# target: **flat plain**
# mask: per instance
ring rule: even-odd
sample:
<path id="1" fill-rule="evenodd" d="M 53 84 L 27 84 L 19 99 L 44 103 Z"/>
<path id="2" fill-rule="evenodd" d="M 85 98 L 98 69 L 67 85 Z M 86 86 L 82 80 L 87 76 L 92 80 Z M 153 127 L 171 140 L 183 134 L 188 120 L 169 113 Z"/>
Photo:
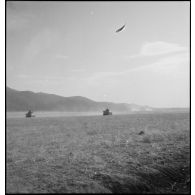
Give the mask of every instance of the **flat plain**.
<path id="1" fill-rule="evenodd" d="M 190 134 L 189 113 L 151 113 L 149 114 L 136 114 L 104 116 L 88 116 L 29 118 L 8 118 L 6 121 L 6 192 L 9 193 L 174 193 L 190 193 Z"/>

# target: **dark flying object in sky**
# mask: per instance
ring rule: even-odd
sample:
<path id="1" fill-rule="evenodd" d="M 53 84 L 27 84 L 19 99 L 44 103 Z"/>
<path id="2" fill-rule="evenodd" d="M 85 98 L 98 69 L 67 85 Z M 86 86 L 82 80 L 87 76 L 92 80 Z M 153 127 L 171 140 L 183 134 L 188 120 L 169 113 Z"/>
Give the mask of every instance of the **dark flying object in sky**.
<path id="1" fill-rule="evenodd" d="M 122 27 L 117 30 L 116 29 L 116 33 L 117 33 L 123 30 L 125 26 L 124 24 Z"/>

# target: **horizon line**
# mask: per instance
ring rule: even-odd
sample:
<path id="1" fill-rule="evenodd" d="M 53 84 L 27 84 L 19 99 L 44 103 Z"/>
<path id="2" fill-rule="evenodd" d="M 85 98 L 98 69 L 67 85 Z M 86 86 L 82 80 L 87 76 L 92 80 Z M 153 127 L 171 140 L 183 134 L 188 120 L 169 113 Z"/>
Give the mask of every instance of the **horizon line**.
<path id="1" fill-rule="evenodd" d="M 161 109 L 178 109 L 176 108 L 183 109 L 188 109 L 192 108 L 190 106 L 186 107 L 159 107 L 147 105 L 144 105 L 140 104 L 142 105 L 135 103 L 131 103 L 121 102 L 105 101 L 97 101 L 87 97 L 79 95 L 69 96 L 64 96 L 52 93 L 42 92 L 43 91 L 37 92 L 35 92 L 31 90 L 20 90 L 10 87 L 6 85 L 5 92 L 7 87 L 8 88 L 9 88 L 16 91 L 23 92 L 30 92 L 38 94 L 36 93 L 42 93 L 50 95 L 54 95 L 66 98 L 75 97 L 81 97 L 97 102 L 101 103 L 104 102 L 108 103 L 123 104 L 132 104 L 142 106 L 147 106 L 152 108 Z"/>

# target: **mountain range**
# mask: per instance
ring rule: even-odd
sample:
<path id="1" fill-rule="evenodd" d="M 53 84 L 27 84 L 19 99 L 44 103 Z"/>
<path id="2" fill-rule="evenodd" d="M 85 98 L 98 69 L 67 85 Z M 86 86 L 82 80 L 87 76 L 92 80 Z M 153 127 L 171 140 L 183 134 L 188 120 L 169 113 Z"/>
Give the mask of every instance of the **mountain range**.
<path id="1" fill-rule="evenodd" d="M 156 108 L 148 106 L 144 106 L 135 104 L 122 103 L 104 102 L 100 102 L 94 101 L 85 97 L 77 96 L 65 97 L 53 94 L 43 93 L 41 92 L 37 93 L 30 91 L 20 91 L 13 89 L 9 87 L 6 87 L 6 111 L 12 112 L 19 111 L 25 111 L 29 110 L 38 111 L 54 111 L 77 112 L 101 112 L 107 108 L 114 112 L 147 112 L 151 111 L 156 112 L 189 112 L 189 108 Z"/>
<path id="2" fill-rule="evenodd" d="M 108 107 L 111 111 L 120 112 L 143 111 L 152 111 L 154 108 L 147 106 L 142 106 L 134 104 L 120 103 L 104 102 L 100 102 L 94 101 L 85 97 L 79 96 L 65 97 L 53 94 L 42 93 L 42 92 L 37 93 L 30 91 L 20 91 L 13 89 L 9 87 L 6 87 L 6 111 L 26 111 L 30 109 L 34 111 L 56 111 L 79 112 L 85 112 L 98 111 L 98 112 L 103 110 Z"/>

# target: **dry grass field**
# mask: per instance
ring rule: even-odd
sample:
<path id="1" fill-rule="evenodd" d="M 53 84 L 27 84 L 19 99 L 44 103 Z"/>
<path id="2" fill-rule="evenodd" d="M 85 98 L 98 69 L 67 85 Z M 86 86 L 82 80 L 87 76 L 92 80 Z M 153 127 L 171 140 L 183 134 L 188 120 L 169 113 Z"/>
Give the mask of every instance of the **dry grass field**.
<path id="1" fill-rule="evenodd" d="M 190 193 L 190 138 L 189 113 L 170 113 L 154 114 L 149 114 L 116 115 L 110 116 L 91 116 L 36 118 L 13 118 L 7 119 L 6 138 L 6 189 L 7 193 L 174 193 Z"/>

